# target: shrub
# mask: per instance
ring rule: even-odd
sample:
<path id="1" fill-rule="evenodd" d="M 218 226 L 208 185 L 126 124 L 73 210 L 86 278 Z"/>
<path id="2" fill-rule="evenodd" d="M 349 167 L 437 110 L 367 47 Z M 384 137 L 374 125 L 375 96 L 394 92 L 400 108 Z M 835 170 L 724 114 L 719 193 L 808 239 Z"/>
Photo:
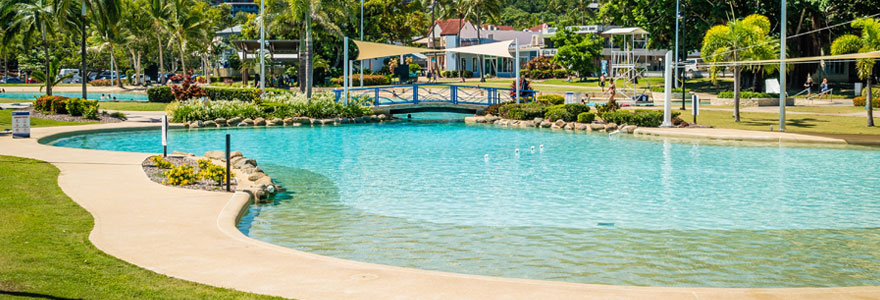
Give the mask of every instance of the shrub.
<path id="1" fill-rule="evenodd" d="M 157 86 L 155 87 L 151 87 L 146 90 L 148 97 L 148 102 L 155 102 L 168 103 L 174 100 L 174 97 L 169 86 Z"/>
<path id="2" fill-rule="evenodd" d="M 662 124 L 663 116 L 663 111 L 659 110 L 619 110 L 612 112 L 607 112 L 602 114 L 602 119 L 608 122 L 623 124 L 635 125 L 645 127 L 657 127 Z M 676 117 L 680 115 L 679 111 L 672 112 L 672 117 Z"/>
<path id="3" fill-rule="evenodd" d="M 151 156 L 149 159 L 157 168 L 162 169 L 169 169 L 174 167 L 174 165 L 170 162 L 166 160 L 161 156 L 159 155 L 154 155 L 156 156 Z"/>
<path id="4" fill-rule="evenodd" d="M 417 64 L 410 64 L 408 65 L 409 69 L 409 72 L 412 73 L 417 73 L 421 71 L 421 66 Z"/>
<path id="5" fill-rule="evenodd" d="M 595 119 L 595 115 L 594 113 L 586 112 L 582 112 L 584 113 L 580 113 L 577 117 L 577 122 L 582 123 L 592 123 Z"/>
<path id="6" fill-rule="evenodd" d="M 564 108 L 570 113 L 575 116 L 585 112 L 589 112 L 590 111 L 590 107 L 586 105 L 582 104 L 564 104 Z"/>
<path id="7" fill-rule="evenodd" d="M 546 95 L 542 95 L 537 97 L 538 101 L 547 105 L 559 105 L 564 103 L 564 97 L 560 95 L 550 94 Z"/>
<path id="8" fill-rule="evenodd" d="M 497 103 L 499 104 L 494 104 L 487 107 L 485 111 L 486 114 L 497 115 L 499 115 L 499 108 L 506 103 Z"/>
<path id="9" fill-rule="evenodd" d="M 385 85 L 390 84 L 391 80 L 389 77 L 382 75 L 369 75 L 365 74 L 363 77 L 364 81 L 364 86 Z M 331 79 L 331 84 L 342 86 L 345 79 L 342 76 Z M 355 74 L 352 79 L 353 85 L 359 85 L 360 81 L 360 74 Z"/>
<path id="10" fill-rule="evenodd" d="M 166 179 L 163 184 L 177 185 L 178 186 L 185 185 L 189 185 L 194 184 L 197 178 L 197 174 L 195 174 L 193 166 L 188 164 L 182 164 L 163 173 Z"/>
<path id="11" fill-rule="evenodd" d="M 222 100 L 235 100 L 256 102 L 260 102 L 261 90 L 257 88 L 239 88 L 217 87 L 205 87 L 203 89 L 206 95 L 209 99 L 217 101 Z"/>
<path id="12" fill-rule="evenodd" d="M 66 100 L 65 106 L 68 113 L 73 116 L 85 116 L 85 112 L 93 108 L 97 111 L 98 104 L 98 100 L 86 100 L 78 98 L 72 98 Z"/>
<path id="13" fill-rule="evenodd" d="M 226 170 L 224 167 L 214 164 L 210 160 L 206 159 L 202 159 L 197 161 L 199 168 L 198 178 L 205 180 L 213 181 L 217 183 L 217 185 L 222 185 L 226 177 Z M 233 177 L 234 177 L 234 174 L 229 174 Z"/>
<path id="14" fill-rule="evenodd" d="M 576 118 L 563 107 L 561 106 L 553 106 L 549 108 L 545 114 L 545 118 L 551 121 L 562 120 L 567 122 L 572 121 Z"/>
<path id="15" fill-rule="evenodd" d="M 193 84 L 190 76 L 185 76 L 183 82 L 179 85 L 171 85 L 171 92 L 176 100 L 180 101 L 203 97 L 207 96 L 206 92 L 202 88 L 197 85 Z"/>
<path id="16" fill-rule="evenodd" d="M 252 102 L 236 101 L 213 101 L 189 100 L 187 101 L 177 101 L 173 102 L 166 107 L 166 111 L 172 122 L 202 121 L 213 120 L 220 118 L 228 119 L 236 117 L 247 118 L 252 118 L 265 117 L 266 115 L 261 106 Z"/>
<path id="17" fill-rule="evenodd" d="M 463 74 L 464 75 L 462 76 L 467 78 L 474 77 L 474 75 L 473 71 L 467 70 L 465 70 L 461 72 L 465 73 Z"/>
<path id="18" fill-rule="evenodd" d="M 746 91 L 740 91 L 740 98 L 743 99 L 767 98 L 777 98 L 780 96 L 777 94 L 772 94 L 756 92 Z M 718 94 L 718 98 L 734 98 L 734 91 L 723 91 Z M 678 90 L 679 94 L 681 92 L 680 87 Z"/>
<path id="19" fill-rule="evenodd" d="M 111 82 L 110 79 L 99 79 L 97 80 L 93 80 L 88 83 L 92 86 L 111 86 Z M 127 79 L 122 79 L 122 84 L 125 85 L 129 85 L 129 80 Z M 115 79 L 113 83 L 117 82 L 116 81 Z"/>
<path id="20" fill-rule="evenodd" d="M 553 73 L 553 77 L 556 78 L 566 78 L 569 76 L 569 72 L 566 70 L 554 70 Z"/>
<path id="21" fill-rule="evenodd" d="M 55 114 L 67 114 L 67 97 L 43 95 L 37 99 L 33 102 L 34 108 L 36 110 L 44 113 Z"/>
<path id="22" fill-rule="evenodd" d="M 446 70 L 448 71 L 443 71 L 441 74 L 443 77 L 448 78 L 458 77 L 458 71 L 456 70 L 451 70 L 453 71 Z"/>
<path id="23" fill-rule="evenodd" d="M 528 103 L 522 104 L 508 103 L 499 107 L 498 112 L 503 118 L 517 120 L 530 120 L 536 118 L 544 118 L 548 107 L 540 103 Z"/>
<path id="24" fill-rule="evenodd" d="M 880 99 L 880 87 L 872 87 L 872 102 L 877 99 Z M 862 89 L 861 96 L 865 98 L 867 98 L 867 89 L 866 87 Z"/>
<path id="25" fill-rule="evenodd" d="M 620 109 L 620 106 L 614 99 L 610 100 L 605 104 L 595 106 L 597 111 L 600 115 L 604 115 L 604 113 L 608 112 L 612 112 L 616 111 Z"/>
<path id="26" fill-rule="evenodd" d="M 120 112 L 114 112 L 109 114 L 108 115 L 106 111 L 104 111 L 103 114 L 111 117 L 120 119 L 124 121 L 127 120 L 127 116 L 124 113 Z"/>
<path id="27" fill-rule="evenodd" d="M 853 105 L 859 107 L 865 107 L 866 105 L 866 98 L 861 96 L 853 98 Z M 874 97 L 876 98 L 872 98 L 872 107 L 879 108 L 880 108 L 880 97 Z"/>
<path id="28" fill-rule="evenodd" d="M 94 106 L 89 106 L 85 108 L 83 112 L 82 117 L 86 119 L 97 120 L 99 119 L 98 112 L 98 106 L 96 105 Z"/>

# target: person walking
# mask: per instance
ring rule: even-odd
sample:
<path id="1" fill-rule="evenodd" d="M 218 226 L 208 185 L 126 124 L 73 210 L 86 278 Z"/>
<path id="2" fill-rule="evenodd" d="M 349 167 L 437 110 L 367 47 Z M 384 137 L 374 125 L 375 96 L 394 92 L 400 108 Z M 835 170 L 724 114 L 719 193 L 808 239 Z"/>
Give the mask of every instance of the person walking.
<path id="1" fill-rule="evenodd" d="M 806 81 L 804 84 L 804 86 L 807 92 L 807 96 L 810 97 L 811 95 L 811 88 L 813 84 L 813 80 L 812 79 L 811 74 L 808 74 Z"/>

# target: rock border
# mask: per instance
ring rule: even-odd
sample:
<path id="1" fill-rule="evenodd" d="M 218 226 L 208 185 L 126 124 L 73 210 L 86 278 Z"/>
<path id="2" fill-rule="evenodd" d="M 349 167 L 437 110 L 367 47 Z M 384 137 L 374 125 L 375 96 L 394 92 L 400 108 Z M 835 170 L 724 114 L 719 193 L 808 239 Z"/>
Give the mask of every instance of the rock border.
<path id="1" fill-rule="evenodd" d="M 545 128 L 561 130 L 596 132 L 602 132 L 611 134 L 622 133 L 632 134 L 639 127 L 635 125 L 608 123 L 602 123 L 596 122 L 590 123 L 568 122 L 561 120 L 552 121 L 542 118 L 536 118 L 532 120 L 515 120 L 505 119 L 492 115 L 484 116 L 471 116 L 465 118 L 465 123 L 472 124 L 487 124 L 508 127 L 531 128 Z"/>
<path id="2" fill-rule="evenodd" d="M 269 119 L 261 118 L 257 118 L 253 119 L 236 117 L 228 119 L 219 118 L 214 120 L 202 121 L 191 121 L 182 123 L 184 128 L 193 129 L 206 128 L 229 127 L 255 127 L 264 126 L 268 127 L 277 126 L 294 126 L 292 127 L 307 125 L 313 126 L 320 125 L 335 125 L 355 123 L 375 123 L 387 121 L 394 119 L 393 117 L 389 117 L 383 114 L 358 117 L 356 118 L 325 118 L 321 119 L 304 117 L 273 118 Z"/>

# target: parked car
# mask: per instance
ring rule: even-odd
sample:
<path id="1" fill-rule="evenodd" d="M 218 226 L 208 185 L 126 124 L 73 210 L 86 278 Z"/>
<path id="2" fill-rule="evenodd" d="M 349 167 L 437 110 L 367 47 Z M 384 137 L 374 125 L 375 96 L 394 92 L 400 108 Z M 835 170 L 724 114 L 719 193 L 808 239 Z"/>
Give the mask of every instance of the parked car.
<path id="1" fill-rule="evenodd" d="M 0 79 L 0 83 L 25 83 L 21 79 L 17 77 L 5 76 L 1 78 Z"/>
<path id="2" fill-rule="evenodd" d="M 68 74 L 74 74 L 69 78 L 65 78 L 67 79 L 62 80 L 62 83 L 78 83 L 82 81 L 80 81 L 79 70 L 77 69 L 61 69 L 61 70 L 58 75 L 58 78 L 64 77 Z"/>
<path id="3" fill-rule="evenodd" d="M 114 71 L 104 71 L 93 77 L 90 77 L 90 81 L 93 80 L 98 80 L 111 79 L 111 76 L 113 80 L 117 79 L 124 79 L 128 78 L 124 74 L 120 76 Z"/>
<path id="4" fill-rule="evenodd" d="M 140 83 L 151 82 L 151 78 L 150 76 L 145 74 L 142 74 L 138 76 L 139 78 L 138 82 Z"/>

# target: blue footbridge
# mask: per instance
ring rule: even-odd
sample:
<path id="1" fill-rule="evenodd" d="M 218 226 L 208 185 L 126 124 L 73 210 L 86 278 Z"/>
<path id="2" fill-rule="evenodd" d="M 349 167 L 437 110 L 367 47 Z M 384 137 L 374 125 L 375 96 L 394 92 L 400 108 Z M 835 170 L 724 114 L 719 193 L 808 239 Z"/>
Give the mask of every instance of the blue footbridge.
<path id="1" fill-rule="evenodd" d="M 367 104 L 372 106 L 376 113 L 389 115 L 425 112 L 447 112 L 472 114 L 482 112 L 491 105 L 496 104 L 516 101 L 514 89 L 508 88 L 485 87 L 447 84 L 412 84 L 408 85 L 383 86 L 356 88 L 349 88 L 349 101 L 356 99 L 366 99 Z M 520 90 L 521 99 L 534 99 L 535 91 L 529 90 Z M 333 89 L 337 102 L 344 102 L 344 89 Z"/>

